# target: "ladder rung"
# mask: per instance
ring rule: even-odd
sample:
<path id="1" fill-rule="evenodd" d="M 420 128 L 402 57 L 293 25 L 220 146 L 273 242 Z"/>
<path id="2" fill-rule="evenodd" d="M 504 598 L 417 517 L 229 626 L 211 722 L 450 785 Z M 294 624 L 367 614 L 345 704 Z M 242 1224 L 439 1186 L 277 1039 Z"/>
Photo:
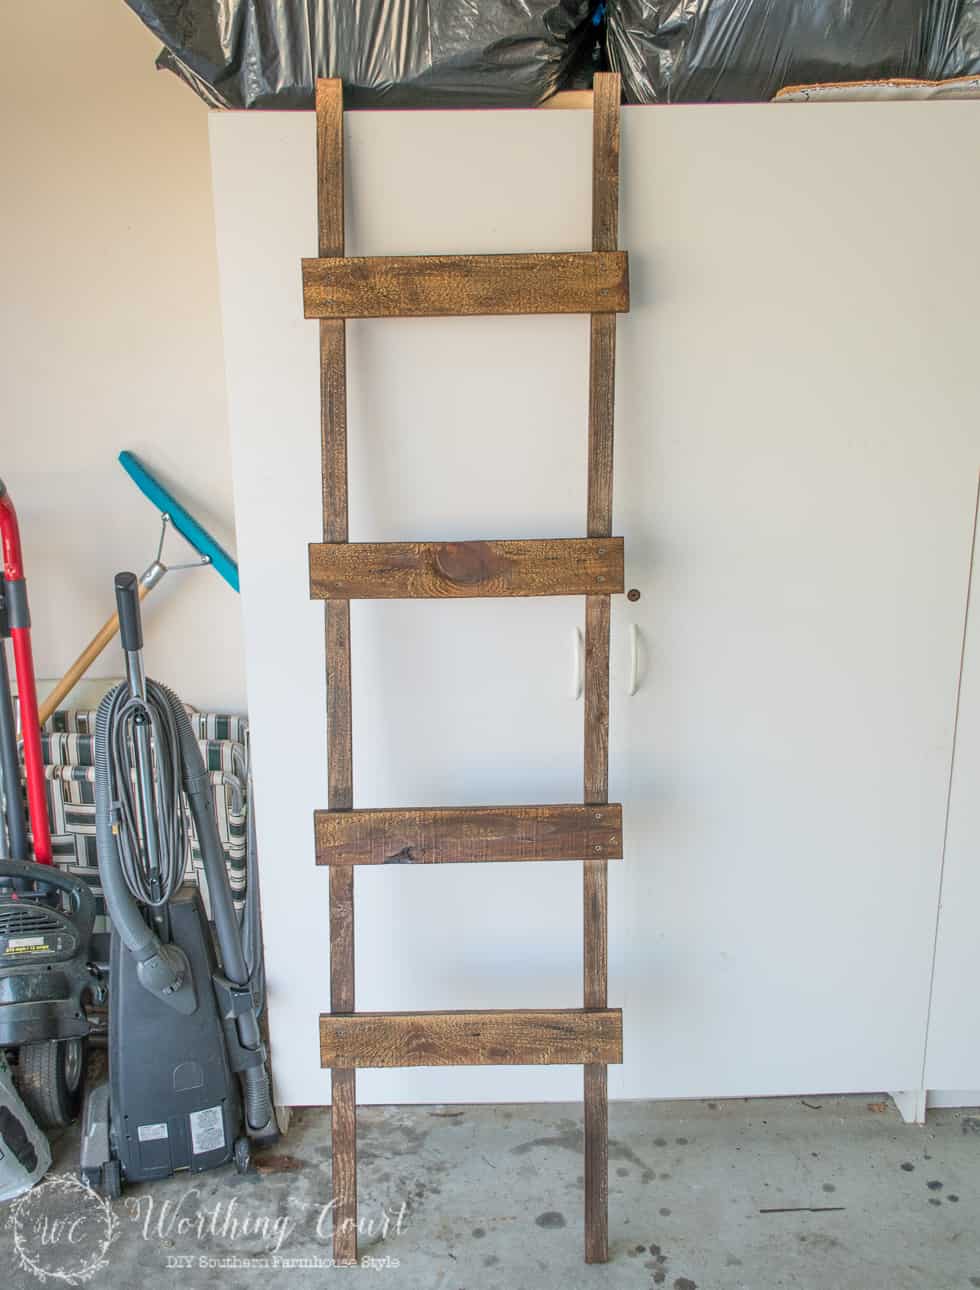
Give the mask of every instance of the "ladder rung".
<path id="1" fill-rule="evenodd" d="M 598 595 L 623 592 L 623 539 L 603 538 L 443 542 L 328 543 L 310 544 L 310 596 L 315 599 L 364 599 L 508 596 Z"/>
<path id="2" fill-rule="evenodd" d="M 600 1064 L 622 1062 L 622 1014 L 620 1009 L 544 1010 L 326 1014 L 320 1016 L 321 1067 L 345 1069 L 396 1067 L 476 1065 Z"/>
<path id="3" fill-rule="evenodd" d="M 337 866 L 360 864 L 423 864 L 510 861 L 550 861 L 622 858 L 622 809 L 619 804 L 585 805 L 573 804 L 446 808 L 376 809 L 315 812 L 316 863 Z"/>
<path id="4" fill-rule="evenodd" d="M 589 313 L 621 313 L 629 309 L 628 261 L 626 252 L 606 252 L 494 255 L 446 255 L 303 259 L 304 317 L 314 318 L 404 317 Z"/>

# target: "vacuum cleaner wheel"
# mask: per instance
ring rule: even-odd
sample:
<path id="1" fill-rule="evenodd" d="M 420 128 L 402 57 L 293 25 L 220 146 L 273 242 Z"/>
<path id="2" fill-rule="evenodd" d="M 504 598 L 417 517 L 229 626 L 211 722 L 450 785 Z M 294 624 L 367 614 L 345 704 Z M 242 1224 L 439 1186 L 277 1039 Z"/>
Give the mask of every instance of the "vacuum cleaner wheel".
<path id="1" fill-rule="evenodd" d="M 64 1127 L 73 1121 L 78 1113 L 84 1080 L 86 1045 L 84 1038 L 75 1037 L 63 1040 L 51 1040 L 38 1043 L 21 1045 L 18 1055 L 18 1084 L 21 1097 L 39 1126 L 46 1129 Z"/>
<path id="2" fill-rule="evenodd" d="M 234 1160 L 237 1172 L 242 1175 L 250 1172 L 252 1162 L 251 1155 L 251 1144 L 247 1136 L 239 1136 L 234 1143 Z"/>
<path id="3" fill-rule="evenodd" d="M 102 1168 L 101 1185 L 99 1189 L 103 1195 L 111 1199 L 119 1199 L 122 1194 L 122 1179 L 120 1163 L 117 1159 L 113 1158 L 104 1163 Z"/>

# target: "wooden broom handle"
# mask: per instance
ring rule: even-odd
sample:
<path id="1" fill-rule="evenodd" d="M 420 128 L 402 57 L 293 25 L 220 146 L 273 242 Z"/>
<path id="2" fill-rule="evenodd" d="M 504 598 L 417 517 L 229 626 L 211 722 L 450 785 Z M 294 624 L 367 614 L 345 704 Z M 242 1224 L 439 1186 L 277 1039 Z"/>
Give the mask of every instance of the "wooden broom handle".
<path id="1" fill-rule="evenodd" d="M 118 614 L 113 614 L 104 624 L 39 707 L 39 721 L 42 728 L 60 703 L 82 678 L 92 664 L 119 631 L 119 619 Z M 154 585 L 145 583 L 141 580 L 138 587 L 139 600 L 142 601 Z"/>

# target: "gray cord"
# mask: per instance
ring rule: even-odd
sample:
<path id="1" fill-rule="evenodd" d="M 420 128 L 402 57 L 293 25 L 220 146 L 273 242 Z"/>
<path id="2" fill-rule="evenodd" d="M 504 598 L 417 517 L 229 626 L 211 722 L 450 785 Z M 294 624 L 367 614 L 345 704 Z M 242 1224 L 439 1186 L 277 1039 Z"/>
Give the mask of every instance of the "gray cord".
<path id="1" fill-rule="evenodd" d="M 119 686 L 112 697 L 107 719 L 107 744 L 112 827 L 124 879 L 132 895 L 146 906 L 158 908 L 170 902 L 183 881 L 189 845 L 188 826 L 182 799 L 182 766 L 176 721 L 165 692 L 155 681 L 147 680 L 147 702 L 129 694 L 128 686 Z M 150 875 L 139 825 L 140 814 L 134 788 L 134 767 L 133 728 L 138 718 L 148 723 L 154 768 L 153 783 L 154 808 L 159 830 L 159 895 L 155 897 L 150 884 Z"/>
<path id="2" fill-rule="evenodd" d="M 242 932 L 242 944 L 257 1016 L 261 1016 L 265 1001 L 265 976 L 261 917 L 254 796 L 250 762 L 247 771 L 247 788 L 246 801 L 247 817 L 246 872 L 246 897 L 240 920 Z"/>

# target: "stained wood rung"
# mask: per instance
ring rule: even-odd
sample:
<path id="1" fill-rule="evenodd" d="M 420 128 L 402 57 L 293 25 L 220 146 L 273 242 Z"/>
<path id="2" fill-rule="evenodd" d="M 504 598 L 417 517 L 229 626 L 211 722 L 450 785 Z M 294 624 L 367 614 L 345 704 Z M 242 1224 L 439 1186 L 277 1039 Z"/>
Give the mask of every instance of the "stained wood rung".
<path id="1" fill-rule="evenodd" d="M 473 1011 L 386 1013 L 320 1014 L 321 1067 L 346 1069 L 431 1066 L 618 1063 L 622 1061 L 622 1014 L 620 1009 L 565 1009 L 557 1010 Z"/>
<path id="2" fill-rule="evenodd" d="M 623 592 L 624 582 L 624 555 L 622 538 L 599 538 L 445 542 L 317 543 L 309 545 L 311 598 L 318 599 L 359 599 L 592 595 Z"/>
<path id="3" fill-rule="evenodd" d="M 364 865 L 583 860 L 622 859 L 622 807 L 618 804 L 591 806 L 575 804 L 446 808 L 372 809 L 315 812 L 316 864 L 337 866 Z"/>
<path id="4" fill-rule="evenodd" d="M 625 251 L 575 253 L 540 253 L 505 255 L 453 255 L 315 258 L 302 261 L 305 318 L 425 317 L 438 316 L 603 313 L 625 312 L 629 306 L 628 263 Z"/>

